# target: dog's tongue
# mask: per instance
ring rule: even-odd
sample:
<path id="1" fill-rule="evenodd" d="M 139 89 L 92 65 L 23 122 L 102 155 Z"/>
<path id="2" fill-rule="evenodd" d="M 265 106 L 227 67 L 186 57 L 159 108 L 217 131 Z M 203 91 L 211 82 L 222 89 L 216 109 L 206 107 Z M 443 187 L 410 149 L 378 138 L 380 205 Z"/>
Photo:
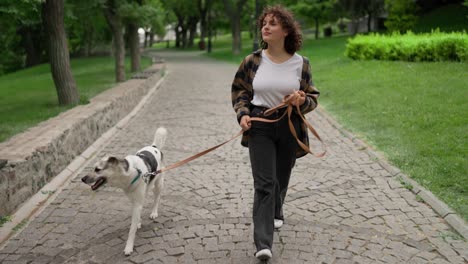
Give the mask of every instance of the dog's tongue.
<path id="1" fill-rule="evenodd" d="M 98 177 L 96 181 L 91 187 L 91 188 L 93 191 L 97 190 L 100 186 L 106 182 L 106 178 L 104 177 L 99 177 L 99 179 Z"/>

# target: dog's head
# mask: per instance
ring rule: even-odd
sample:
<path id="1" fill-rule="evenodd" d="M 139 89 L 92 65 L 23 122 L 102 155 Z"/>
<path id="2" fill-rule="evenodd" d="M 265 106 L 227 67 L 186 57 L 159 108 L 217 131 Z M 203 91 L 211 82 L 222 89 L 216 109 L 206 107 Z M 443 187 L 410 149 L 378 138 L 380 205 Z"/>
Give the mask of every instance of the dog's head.
<path id="1" fill-rule="evenodd" d="M 91 186 L 92 190 L 96 190 L 106 183 L 112 184 L 113 180 L 114 182 L 118 177 L 123 175 L 126 170 L 125 164 L 129 165 L 125 160 L 121 160 L 115 157 L 105 157 L 99 161 L 96 165 L 93 172 L 85 176 L 81 179 L 84 183 Z"/>

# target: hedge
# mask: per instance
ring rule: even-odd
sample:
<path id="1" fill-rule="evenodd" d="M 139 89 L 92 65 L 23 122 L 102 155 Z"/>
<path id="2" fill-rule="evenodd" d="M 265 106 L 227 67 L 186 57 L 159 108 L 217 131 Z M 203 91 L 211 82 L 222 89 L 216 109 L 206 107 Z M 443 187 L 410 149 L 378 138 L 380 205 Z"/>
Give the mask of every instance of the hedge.
<path id="1" fill-rule="evenodd" d="M 468 34 L 464 32 L 443 33 L 438 31 L 433 31 L 432 33 L 416 34 L 409 32 L 405 34 L 394 33 L 390 35 L 370 34 L 372 35 L 359 35 L 348 40 L 346 47 L 345 55 L 352 59 L 359 60 L 390 60 L 413 61 L 460 61 L 464 62 L 468 61 Z"/>

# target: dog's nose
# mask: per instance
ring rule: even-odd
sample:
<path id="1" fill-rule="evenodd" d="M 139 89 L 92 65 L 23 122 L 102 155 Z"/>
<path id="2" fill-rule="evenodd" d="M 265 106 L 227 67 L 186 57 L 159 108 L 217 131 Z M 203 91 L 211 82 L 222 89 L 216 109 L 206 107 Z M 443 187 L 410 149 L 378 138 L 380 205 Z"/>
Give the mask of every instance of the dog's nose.
<path id="1" fill-rule="evenodd" d="M 87 175 L 85 176 L 81 179 L 83 181 L 81 182 L 87 183 L 88 181 L 89 176 Z"/>

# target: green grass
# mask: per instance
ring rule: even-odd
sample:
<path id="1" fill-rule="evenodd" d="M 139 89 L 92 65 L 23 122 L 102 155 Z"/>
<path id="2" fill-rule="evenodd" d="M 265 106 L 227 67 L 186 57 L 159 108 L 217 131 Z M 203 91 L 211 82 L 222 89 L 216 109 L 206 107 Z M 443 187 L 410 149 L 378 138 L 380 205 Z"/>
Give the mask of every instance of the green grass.
<path id="1" fill-rule="evenodd" d="M 6 223 L 11 221 L 11 216 L 9 215 L 5 215 L 7 216 L 0 216 L 0 227 L 1 227 Z"/>
<path id="2" fill-rule="evenodd" d="M 431 11 L 419 17 L 417 22 L 413 30 L 413 32 L 419 33 L 424 32 L 430 32 L 434 29 L 439 28 L 441 32 L 447 32 L 468 30 L 468 7 L 463 6 L 463 3 L 453 4 L 447 5 Z"/>
<path id="3" fill-rule="evenodd" d="M 59 107 L 58 102 L 57 95 L 50 72 L 50 67 L 47 63 L 38 66 L 6 75 L 0 76 L 0 142 L 4 141 L 16 134 L 24 131 L 28 128 L 34 126 L 40 122 L 55 116 L 69 108 L 65 107 Z M 86 102 L 91 98 L 101 92 L 115 85 L 114 66 L 114 61 L 112 57 L 99 57 L 95 58 L 89 58 L 73 59 L 71 63 L 73 74 L 77 84 L 82 102 Z M 144 68 L 150 65 L 151 61 L 147 58 L 142 58 L 142 67 Z M 130 61 L 126 60 L 126 69 L 130 69 Z M 129 71 L 127 71 L 127 79 L 131 76 Z"/>
<path id="4" fill-rule="evenodd" d="M 468 164 L 467 160 L 468 102 L 468 63 L 446 62 L 425 63 L 381 61 L 354 61 L 344 56 L 346 37 L 315 40 L 307 38 L 300 54 L 307 56 L 311 61 L 314 82 L 321 92 L 320 102 L 342 125 L 385 154 L 389 161 L 423 186 L 431 191 L 455 210 L 464 218 L 468 220 Z M 214 52 L 208 56 L 238 64 L 251 50 L 251 42 L 245 39 L 242 55 L 234 56 L 230 55 L 230 43 L 226 40 L 220 39 L 214 46 Z"/>

